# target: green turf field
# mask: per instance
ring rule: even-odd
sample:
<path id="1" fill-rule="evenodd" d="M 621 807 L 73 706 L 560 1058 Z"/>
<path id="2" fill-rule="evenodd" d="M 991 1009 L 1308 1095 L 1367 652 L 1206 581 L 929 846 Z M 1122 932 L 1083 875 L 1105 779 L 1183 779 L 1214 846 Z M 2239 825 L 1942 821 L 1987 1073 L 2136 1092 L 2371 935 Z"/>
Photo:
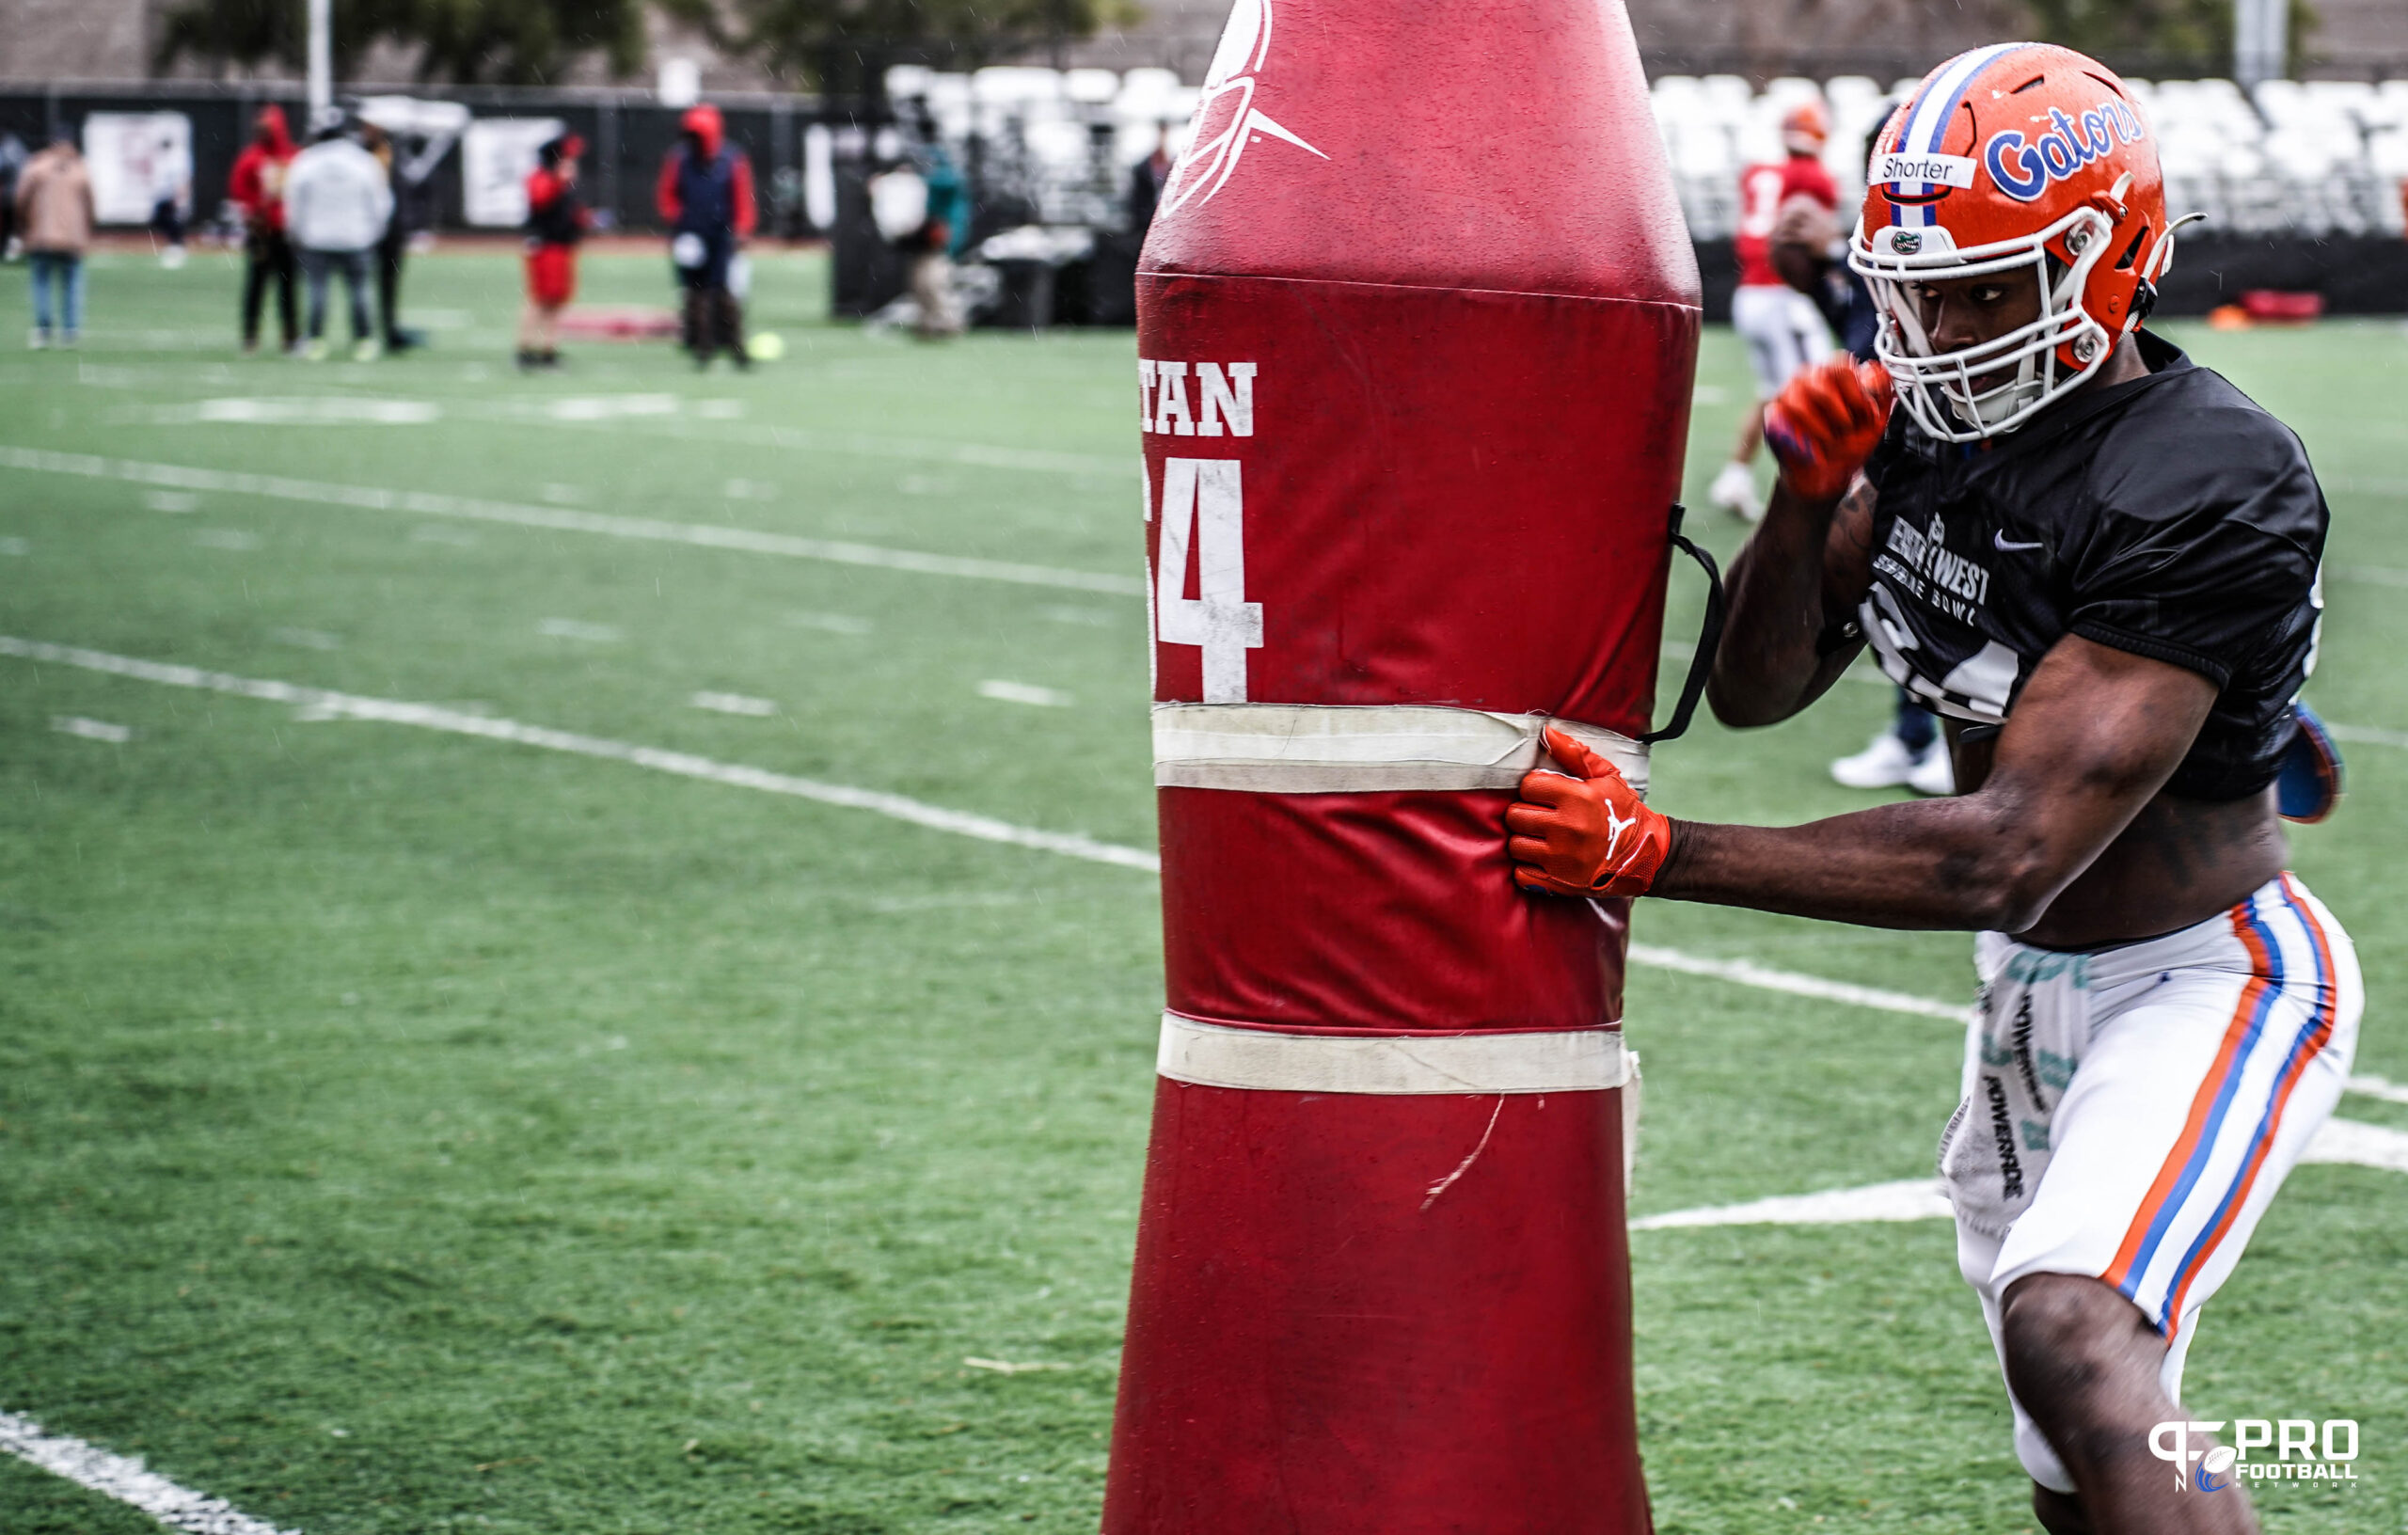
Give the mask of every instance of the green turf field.
<path id="1" fill-rule="evenodd" d="M 0 655 L 0 1408 L 102 1444 L 291 1530 L 739 1535 L 1093 1529 L 1101 1495 L 1161 992 L 1155 886 L 1143 871 L 535 746 Z M 789 343 L 777 365 L 698 376 L 662 346 L 573 345 L 566 372 L 528 380 L 509 369 L 517 274 L 502 257 L 424 258 L 408 278 L 432 350 L 363 367 L 236 356 L 232 267 L 213 254 L 172 275 L 130 256 L 97 260 L 81 354 L 0 353 L 0 635 L 594 737 L 1144 849 L 1153 843 L 1129 335 L 991 336 L 934 349 L 826 325 L 817 260 L 763 259 L 752 318 Z M 1640 1416 L 1658 1527 L 1669 1532 L 2029 1528 L 1992 1359 L 1944 1222 L 1636 1233 Z M 2296 837 L 2296 866 L 2355 934 L 2371 993 L 2358 1070 L 2407 1081 L 2408 934 L 2394 916 L 2406 837 L 2408 652 L 2408 331 L 2370 322 L 2285 332 L 2173 331 L 2302 431 L 2337 512 L 2319 704 L 2359 732 L 2345 813 Z M 1638 967 L 1628 1021 L 1648 1069 L 1639 1214 L 1917 1177 L 1955 1100 L 1959 1035 L 1947 1024 Z M 2270 1530 L 2398 1531 L 2408 1517 L 2408 1174 L 2317 1164 L 2300 1169 L 2204 1326 L 2187 1390 L 2196 1416 L 2362 1419 L 2359 1481 L 2262 1490 Z M 1657 801 L 1677 815 L 1792 822 L 1867 803 L 1824 775 L 1881 722 L 1887 691 L 1848 685 L 1801 720 L 1743 736 L 1708 722 L 1657 755 Z M 1968 942 L 1648 903 L 1640 942 L 1936 998 L 1969 995 Z M 142 1515 L 0 1456 L 0 1531 L 112 1534 L 157 1527 Z M 1043 584 L 675 541 L 697 525 L 1093 574 Z M 1689 480 L 1698 500 L 1749 389 L 1739 349 L 1719 329 L 1706 337 Z M 662 262 L 588 260 L 585 300 L 666 303 Z M 2408 1105 L 2352 1095 L 2344 1116 L 2408 1131 Z M 22 276 L 6 271 L 0 338 L 23 334 Z M 1682 575 L 1672 632 L 1693 632 L 1697 592 Z M 1737 528 L 1698 518 L 1726 557 Z"/>

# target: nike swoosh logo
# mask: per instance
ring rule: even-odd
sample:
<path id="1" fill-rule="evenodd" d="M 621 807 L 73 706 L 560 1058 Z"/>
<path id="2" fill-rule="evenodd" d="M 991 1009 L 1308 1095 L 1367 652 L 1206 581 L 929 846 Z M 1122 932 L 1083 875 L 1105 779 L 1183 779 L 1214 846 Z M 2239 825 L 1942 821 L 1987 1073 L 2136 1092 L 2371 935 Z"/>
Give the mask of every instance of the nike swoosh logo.
<path id="1" fill-rule="evenodd" d="M 2041 541 L 2022 542 L 2007 541 L 2002 532 L 1994 531 L 1993 538 L 1994 547 L 2003 552 L 2023 552 L 2041 549 L 2046 546 Z"/>

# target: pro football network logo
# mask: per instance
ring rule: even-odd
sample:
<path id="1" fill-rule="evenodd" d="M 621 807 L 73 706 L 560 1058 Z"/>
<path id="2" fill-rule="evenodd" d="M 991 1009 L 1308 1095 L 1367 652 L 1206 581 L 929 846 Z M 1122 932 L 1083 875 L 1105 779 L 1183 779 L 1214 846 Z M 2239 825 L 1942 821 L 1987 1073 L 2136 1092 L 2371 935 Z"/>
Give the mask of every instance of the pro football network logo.
<path id="1" fill-rule="evenodd" d="M 2154 1425 L 2147 1443 L 2152 1455 L 2170 1463 L 2178 1490 L 2219 1493 L 2240 1480 L 2358 1480 L 2353 1464 L 2359 1456 L 2359 1425 L 2353 1419 L 2303 1420 L 2234 1419 L 2233 1446 L 2214 1445 L 2209 1437 L 2225 1427 L 2224 1421 L 2172 1420 Z M 2275 1450 L 2274 1458 L 2249 1459 L 2251 1450 Z"/>
<path id="2" fill-rule="evenodd" d="M 1325 160 L 1329 156 L 1275 121 L 1255 104 L 1271 43 L 1274 19 L 1272 0 L 1236 0 L 1206 75 L 1191 126 L 1189 144 L 1165 183 L 1161 214 L 1171 214 L 1190 202 L 1209 201 L 1233 176 L 1248 145 L 1263 135 L 1277 138 Z"/>

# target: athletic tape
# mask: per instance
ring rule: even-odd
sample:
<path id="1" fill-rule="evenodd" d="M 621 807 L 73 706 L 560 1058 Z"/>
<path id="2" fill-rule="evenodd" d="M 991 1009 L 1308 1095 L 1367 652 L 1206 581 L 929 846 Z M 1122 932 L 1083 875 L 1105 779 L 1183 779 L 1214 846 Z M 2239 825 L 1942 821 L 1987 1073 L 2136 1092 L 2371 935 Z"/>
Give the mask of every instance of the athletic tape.
<path id="1" fill-rule="evenodd" d="M 1623 1086 L 1631 1080 L 1632 1057 L 1616 1029 L 1391 1036 L 1308 1034 L 1208 1024 L 1165 1012 L 1157 1062 L 1160 1076 L 1192 1084 L 1253 1090 L 1373 1095 L 1517 1094 L 1601 1090 Z"/>
<path id="2" fill-rule="evenodd" d="M 1556 765 L 1542 751 L 1541 731 L 1553 725 L 1612 762 L 1640 795 L 1647 791 L 1648 753 L 1645 745 L 1599 727 L 1531 715 L 1512 715 L 1434 705 L 1333 705 L 1163 704 L 1151 711 L 1157 785 L 1278 793 L 1322 793 L 1403 790 L 1512 789 L 1532 768 Z"/>

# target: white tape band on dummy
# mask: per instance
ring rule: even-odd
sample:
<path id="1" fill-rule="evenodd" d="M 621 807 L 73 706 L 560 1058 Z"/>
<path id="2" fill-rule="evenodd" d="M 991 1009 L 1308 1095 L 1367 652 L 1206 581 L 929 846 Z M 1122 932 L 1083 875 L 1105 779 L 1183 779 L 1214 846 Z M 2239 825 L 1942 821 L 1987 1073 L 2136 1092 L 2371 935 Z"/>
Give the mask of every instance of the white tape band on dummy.
<path id="1" fill-rule="evenodd" d="M 1544 754 L 1540 731 L 1551 725 L 1574 736 L 1614 764 L 1640 794 L 1647 790 L 1647 747 L 1616 733 L 1571 721 L 1432 705 L 1331 705 L 1162 704 L 1152 709 L 1157 785 L 1292 794 L 1399 790 L 1511 789 L 1535 766 L 1559 767 Z"/>
<path id="2" fill-rule="evenodd" d="M 1158 1056 L 1159 1075 L 1191 1084 L 1254 1090 L 1377 1095 L 1523 1094 L 1610 1089 L 1630 1082 L 1633 1060 L 1615 1029 L 1396 1036 L 1321 1035 L 1211 1025 L 1165 1012 Z"/>

